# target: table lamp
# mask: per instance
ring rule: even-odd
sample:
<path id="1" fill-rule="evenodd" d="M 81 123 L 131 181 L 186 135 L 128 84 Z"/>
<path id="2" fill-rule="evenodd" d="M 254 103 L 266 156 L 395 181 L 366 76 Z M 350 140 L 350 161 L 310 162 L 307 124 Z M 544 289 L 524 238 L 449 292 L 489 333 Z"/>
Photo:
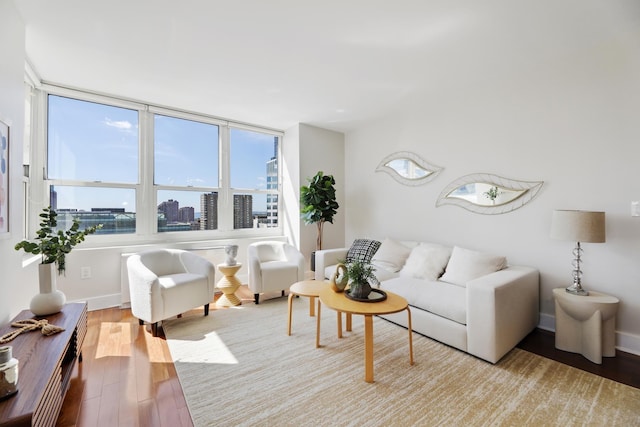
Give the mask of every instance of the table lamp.
<path id="1" fill-rule="evenodd" d="M 552 218 L 551 237 L 555 239 L 575 241 L 576 245 L 573 251 L 574 257 L 572 264 L 574 268 L 573 273 L 573 284 L 565 289 L 567 292 L 572 294 L 586 296 L 589 292 L 582 288 L 581 281 L 582 272 L 580 269 L 582 251 L 581 242 L 594 243 L 601 243 L 605 242 L 605 212 L 582 211 L 576 210 L 554 210 Z"/>

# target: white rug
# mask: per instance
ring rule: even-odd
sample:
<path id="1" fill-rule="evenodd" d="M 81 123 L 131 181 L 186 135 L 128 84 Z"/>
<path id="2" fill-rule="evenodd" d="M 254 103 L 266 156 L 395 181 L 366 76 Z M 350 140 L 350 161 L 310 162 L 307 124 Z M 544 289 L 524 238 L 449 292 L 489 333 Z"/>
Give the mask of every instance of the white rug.
<path id="1" fill-rule="evenodd" d="M 353 331 L 338 340 L 335 312 L 324 307 L 322 313 L 321 349 L 315 348 L 315 319 L 308 316 L 308 298 L 294 299 L 293 335 L 286 335 L 287 313 L 286 297 L 212 312 L 206 317 L 198 315 L 164 322 L 163 327 L 195 426 L 338 426 L 521 425 L 567 425 L 622 426 L 640 425 L 640 390 L 590 374 L 518 349 L 512 351 L 495 366 L 414 333 L 414 366 L 409 365 L 407 331 L 382 319 L 374 318 L 374 363 L 375 384 L 364 383 L 364 349 L 362 316 L 354 316 Z"/>

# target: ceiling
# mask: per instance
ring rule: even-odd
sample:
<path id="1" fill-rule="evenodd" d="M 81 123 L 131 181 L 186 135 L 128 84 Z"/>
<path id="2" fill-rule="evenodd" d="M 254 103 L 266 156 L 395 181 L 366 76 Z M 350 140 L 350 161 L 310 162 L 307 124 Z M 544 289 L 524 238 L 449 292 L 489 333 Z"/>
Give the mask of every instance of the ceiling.
<path id="1" fill-rule="evenodd" d="M 608 16 L 615 13 L 600 1 L 518 2 L 508 0 L 462 1 L 430 0 L 326 0 L 313 2 L 301 0 L 112 0 L 99 2 L 82 0 L 17 0 L 13 2 L 26 23 L 26 56 L 42 81 L 129 98 L 160 106 L 167 106 L 257 125 L 284 130 L 300 122 L 345 132 L 419 100 L 436 100 L 478 85 L 491 85 L 520 75 L 524 80 L 543 69 L 554 68 L 583 51 L 591 40 L 601 40 L 603 34 L 619 32 L 607 26 Z"/>

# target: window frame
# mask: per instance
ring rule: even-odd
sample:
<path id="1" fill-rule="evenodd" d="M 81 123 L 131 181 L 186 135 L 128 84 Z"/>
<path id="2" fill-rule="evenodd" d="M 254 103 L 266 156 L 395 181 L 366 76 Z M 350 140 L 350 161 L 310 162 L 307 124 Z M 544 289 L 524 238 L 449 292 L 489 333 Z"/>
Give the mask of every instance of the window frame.
<path id="1" fill-rule="evenodd" d="M 31 176 L 31 193 L 28 201 L 30 224 L 36 223 L 41 207 L 49 206 L 49 193 L 51 186 L 70 185 L 80 187 L 120 188 L 133 189 L 136 195 L 136 232 L 131 234 L 96 234 L 87 242 L 88 246 L 120 245 L 125 246 L 149 243 L 219 240 L 219 239 L 282 236 L 284 228 L 280 213 L 283 209 L 282 160 L 283 131 L 226 120 L 216 117 L 106 95 L 47 84 L 43 84 L 36 91 L 38 115 L 36 143 L 31 146 L 33 169 L 41 172 Z M 48 95 L 65 97 L 138 111 L 138 183 L 91 182 L 76 180 L 49 179 L 47 175 L 48 131 Z M 154 182 L 154 118 L 155 114 L 219 126 L 218 139 L 218 187 L 192 187 L 159 185 Z M 230 131 L 232 127 L 267 134 L 278 138 L 277 157 L 277 189 L 255 189 L 230 188 Z M 158 190 L 206 192 L 218 191 L 218 230 L 203 230 L 158 232 L 157 222 Z M 254 194 L 276 194 L 278 201 L 278 223 L 276 227 L 233 229 L 233 193 Z"/>

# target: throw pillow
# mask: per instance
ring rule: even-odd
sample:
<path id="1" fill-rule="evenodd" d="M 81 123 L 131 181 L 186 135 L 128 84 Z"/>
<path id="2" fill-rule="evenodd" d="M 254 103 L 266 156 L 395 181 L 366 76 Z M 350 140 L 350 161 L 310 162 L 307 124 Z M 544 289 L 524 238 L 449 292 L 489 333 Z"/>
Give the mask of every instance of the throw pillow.
<path id="1" fill-rule="evenodd" d="M 370 263 L 373 256 L 379 248 L 382 243 L 376 240 L 366 239 L 355 239 L 347 253 L 346 258 L 347 263 L 357 260 L 366 263 Z"/>
<path id="2" fill-rule="evenodd" d="M 387 238 L 382 243 L 380 247 L 373 257 L 372 259 L 375 264 L 392 272 L 398 272 L 404 265 L 411 252 L 411 249 L 394 240 Z"/>
<path id="3" fill-rule="evenodd" d="M 465 287 L 467 282 L 480 277 L 503 269 L 506 265 L 506 258 L 502 256 L 497 256 L 462 248 L 455 246 L 445 272 L 441 279 L 446 282 Z"/>
<path id="4" fill-rule="evenodd" d="M 400 276 L 406 277 L 410 277 L 429 280 L 437 280 L 442 274 L 451 254 L 451 248 L 442 245 L 427 243 L 421 243 L 412 250 L 404 266 L 400 271 Z"/>

